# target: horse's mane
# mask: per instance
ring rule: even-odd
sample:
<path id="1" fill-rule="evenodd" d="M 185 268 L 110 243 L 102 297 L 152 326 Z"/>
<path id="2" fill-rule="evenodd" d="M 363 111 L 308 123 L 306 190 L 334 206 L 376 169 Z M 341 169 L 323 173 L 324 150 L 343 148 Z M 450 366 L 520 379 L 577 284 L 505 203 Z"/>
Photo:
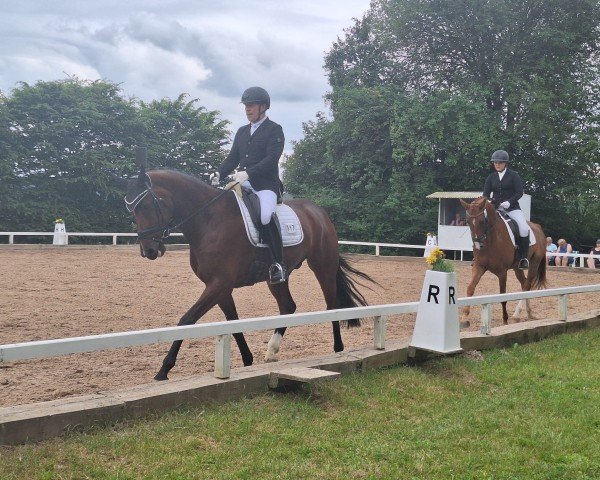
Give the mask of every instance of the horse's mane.
<path id="1" fill-rule="evenodd" d="M 161 173 L 166 173 L 171 175 L 183 177 L 183 178 L 199 184 L 208 185 L 205 181 L 197 177 L 182 171 L 173 169 L 154 169 L 147 172 L 152 173 L 156 172 Z"/>

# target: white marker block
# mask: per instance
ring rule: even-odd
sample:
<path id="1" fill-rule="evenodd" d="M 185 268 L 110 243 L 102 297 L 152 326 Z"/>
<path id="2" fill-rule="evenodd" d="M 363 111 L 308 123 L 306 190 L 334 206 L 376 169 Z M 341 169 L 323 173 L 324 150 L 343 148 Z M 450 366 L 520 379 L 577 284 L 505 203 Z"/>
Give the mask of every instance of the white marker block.
<path id="1" fill-rule="evenodd" d="M 54 245 L 68 245 L 68 238 L 66 234 L 66 230 L 64 221 L 59 223 L 55 223 L 55 227 L 54 231 L 53 242 Z"/>
<path id="2" fill-rule="evenodd" d="M 437 240 L 437 236 L 433 235 L 428 235 L 427 238 L 424 251 L 423 257 L 427 257 L 431 252 L 438 244 Z"/>
<path id="3" fill-rule="evenodd" d="M 412 338 L 410 346 L 423 350 L 441 353 L 453 353 L 461 351 L 460 342 L 458 309 L 456 303 L 457 296 L 456 281 L 456 273 L 441 272 L 428 270 L 425 277 Z"/>

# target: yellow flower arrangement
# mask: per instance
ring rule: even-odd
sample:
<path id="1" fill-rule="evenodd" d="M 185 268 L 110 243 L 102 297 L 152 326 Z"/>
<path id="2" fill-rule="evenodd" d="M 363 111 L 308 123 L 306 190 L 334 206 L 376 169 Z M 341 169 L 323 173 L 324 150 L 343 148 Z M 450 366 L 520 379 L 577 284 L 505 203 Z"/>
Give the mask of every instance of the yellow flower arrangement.
<path id="1" fill-rule="evenodd" d="M 445 272 L 454 272 L 454 267 L 445 257 L 445 253 L 438 247 L 434 247 L 426 258 L 426 262 L 431 266 L 432 270 L 436 271 Z"/>
<path id="2" fill-rule="evenodd" d="M 55 224 L 57 224 L 64 223 L 63 219 L 59 218 L 55 220 Z"/>

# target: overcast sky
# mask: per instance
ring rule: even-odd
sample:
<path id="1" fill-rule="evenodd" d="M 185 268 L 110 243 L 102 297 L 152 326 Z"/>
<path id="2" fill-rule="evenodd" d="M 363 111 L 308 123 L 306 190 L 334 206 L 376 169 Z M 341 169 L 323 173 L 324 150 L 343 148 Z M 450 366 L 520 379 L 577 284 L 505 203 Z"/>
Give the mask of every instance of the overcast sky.
<path id="1" fill-rule="evenodd" d="M 242 91 L 249 86 L 258 85 L 268 89 L 272 99 L 269 117 L 282 125 L 286 136 L 286 152 L 292 151 L 291 141 L 302 138 L 301 123 L 314 119 L 317 111 L 327 111 L 322 98 L 329 89 L 323 65 L 324 56 L 338 36 L 343 37 L 343 29 L 353 25 L 352 17 L 361 18 L 370 5 L 368 0 L 79 0 L 17 0 L 0 2 L 0 90 L 8 95 L 20 80 L 32 84 L 39 80 L 58 80 L 73 74 L 83 79 L 104 79 L 121 84 L 125 96 L 134 96 L 146 101 L 168 97 L 173 98 L 186 92 L 209 110 L 220 110 L 222 119 L 231 121 L 230 129 L 234 131 L 247 121 L 239 101 Z"/>

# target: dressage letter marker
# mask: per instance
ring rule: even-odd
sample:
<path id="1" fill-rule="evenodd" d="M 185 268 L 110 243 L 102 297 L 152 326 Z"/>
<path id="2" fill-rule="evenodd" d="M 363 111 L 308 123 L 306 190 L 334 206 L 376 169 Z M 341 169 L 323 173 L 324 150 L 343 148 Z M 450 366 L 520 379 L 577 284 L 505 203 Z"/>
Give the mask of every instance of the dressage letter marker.
<path id="1" fill-rule="evenodd" d="M 427 270 L 424 282 L 412 338 L 410 346 L 419 349 L 433 352 L 446 353 L 453 353 L 461 351 L 459 330 L 458 309 L 456 303 L 456 274 Z"/>

